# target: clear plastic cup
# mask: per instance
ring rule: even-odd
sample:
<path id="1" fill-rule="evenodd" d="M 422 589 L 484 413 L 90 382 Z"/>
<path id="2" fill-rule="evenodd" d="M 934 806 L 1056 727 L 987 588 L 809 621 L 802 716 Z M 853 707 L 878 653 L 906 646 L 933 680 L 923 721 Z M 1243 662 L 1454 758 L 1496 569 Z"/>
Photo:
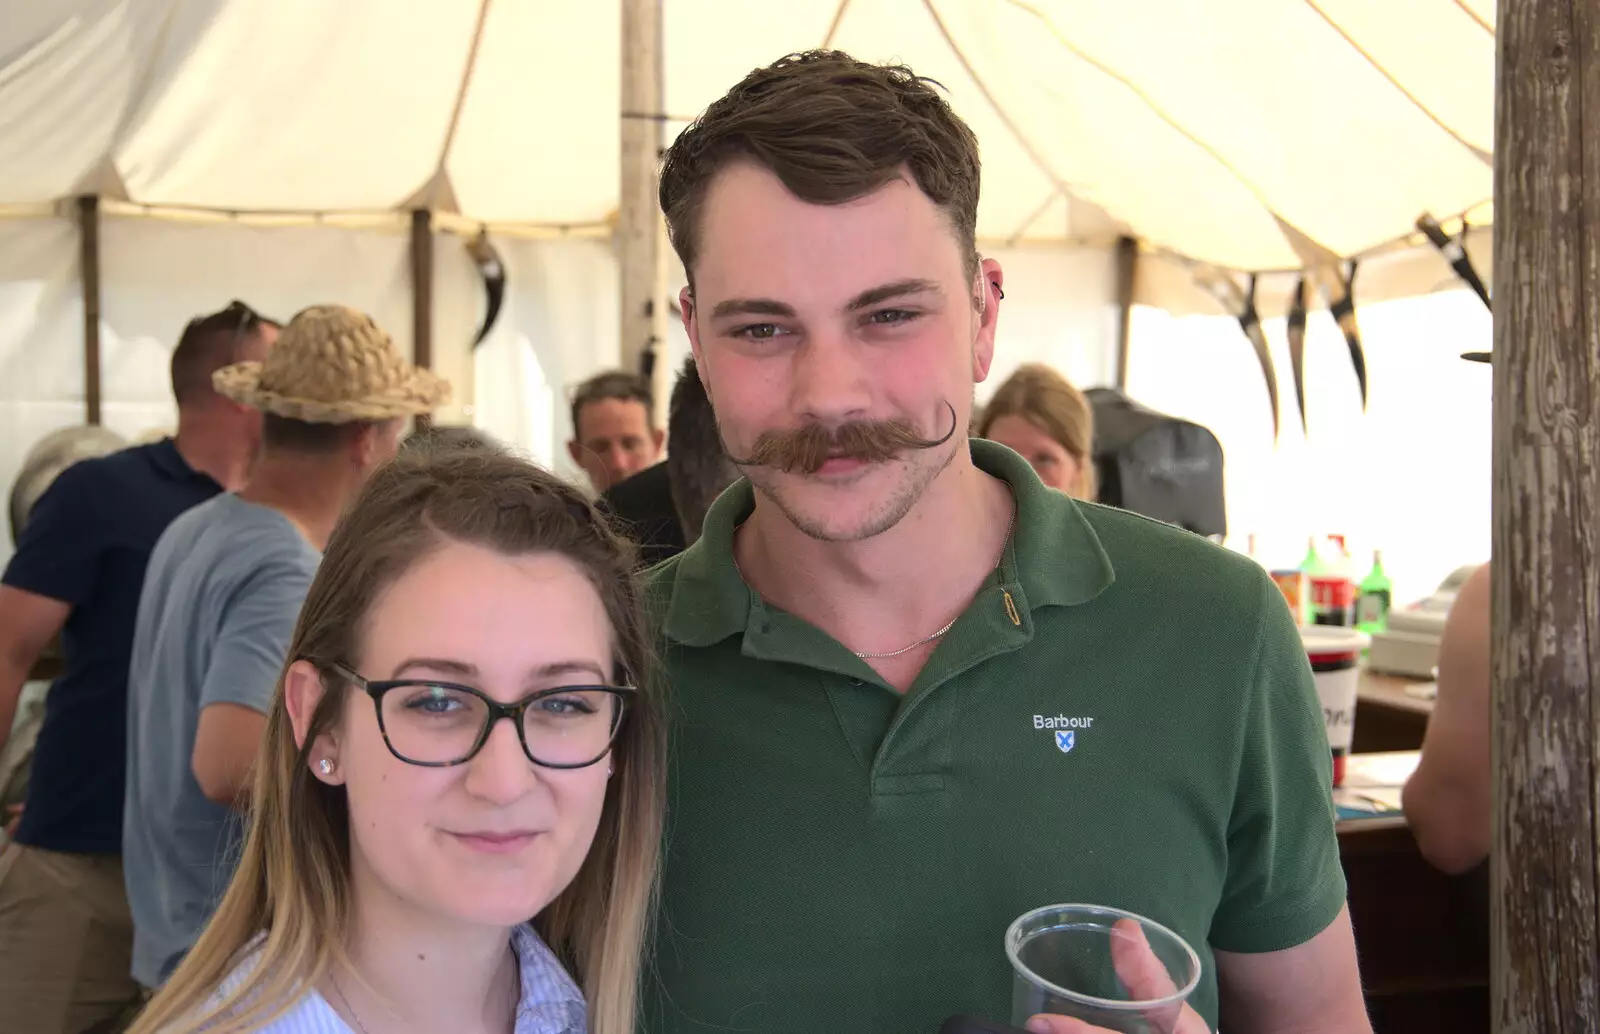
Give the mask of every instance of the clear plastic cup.
<path id="1" fill-rule="evenodd" d="M 1019 1028 L 1033 1015 L 1044 1013 L 1073 1017 L 1120 1034 L 1172 1034 L 1186 999 L 1200 981 L 1201 965 L 1197 953 L 1177 933 L 1147 918 L 1114 908 L 1082 904 L 1064 904 L 1042 907 L 1019 917 L 1006 932 L 1006 951 L 1014 971 L 1012 1023 Z"/>

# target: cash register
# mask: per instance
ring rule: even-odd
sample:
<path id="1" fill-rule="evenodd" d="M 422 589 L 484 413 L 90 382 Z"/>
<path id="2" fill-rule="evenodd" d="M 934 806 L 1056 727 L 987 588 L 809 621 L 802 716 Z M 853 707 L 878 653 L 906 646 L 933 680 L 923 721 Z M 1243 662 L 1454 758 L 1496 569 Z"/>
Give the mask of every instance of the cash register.
<path id="1" fill-rule="evenodd" d="M 1427 680 L 1435 679 L 1440 642 L 1446 618 L 1460 588 L 1480 565 L 1474 564 L 1461 567 L 1452 572 L 1432 595 L 1407 607 L 1390 609 L 1386 630 L 1372 635 L 1367 667 L 1374 672 Z"/>

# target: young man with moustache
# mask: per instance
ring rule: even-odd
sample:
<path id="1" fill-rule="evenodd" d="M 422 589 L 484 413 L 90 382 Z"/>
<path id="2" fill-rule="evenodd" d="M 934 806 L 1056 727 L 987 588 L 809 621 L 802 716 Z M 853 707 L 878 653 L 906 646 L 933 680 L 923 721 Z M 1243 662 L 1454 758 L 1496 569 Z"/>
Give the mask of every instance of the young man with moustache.
<path id="1" fill-rule="evenodd" d="M 836 53 L 808 53 L 753 72 L 679 137 L 665 157 L 660 194 L 674 244 L 689 276 L 682 315 L 727 449 L 747 478 L 711 507 L 700 542 L 655 570 L 675 719 L 662 907 L 644 1016 L 650 1034 L 725 1031 L 933 1034 L 951 1014 L 1008 1015 L 1012 980 L 1002 941 L 1012 919 L 1043 904 L 1085 902 L 1127 909 L 1173 928 L 1200 953 L 1204 974 L 1173 1034 L 1224 1028 L 1231 1034 L 1367 1034 L 1333 821 L 1328 746 L 1307 660 L 1282 597 L 1259 568 L 1185 532 L 1047 490 L 1020 456 L 962 433 L 993 356 L 1003 271 L 974 247 L 980 168 L 975 138 L 926 79 Z M 1084 1032 L 1081 1022 L 1036 1016 L 1030 1030 Z"/>

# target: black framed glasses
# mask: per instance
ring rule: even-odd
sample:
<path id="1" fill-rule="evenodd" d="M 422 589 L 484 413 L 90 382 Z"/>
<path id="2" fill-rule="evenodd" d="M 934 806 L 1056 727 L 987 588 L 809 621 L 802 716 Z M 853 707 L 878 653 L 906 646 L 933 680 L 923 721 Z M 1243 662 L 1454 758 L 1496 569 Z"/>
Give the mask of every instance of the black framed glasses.
<path id="1" fill-rule="evenodd" d="M 449 767 L 466 763 L 481 750 L 495 724 L 502 719 L 512 719 L 525 754 L 535 765 L 555 769 L 579 769 L 595 764 L 608 753 L 621 727 L 627 705 L 636 691 L 632 688 L 601 685 L 562 686 L 538 691 L 510 705 L 496 701 L 475 687 L 431 679 L 368 680 L 343 664 L 332 664 L 331 671 L 366 692 L 374 704 L 380 731 L 390 752 L 402 762 L 425 767 Z"/>

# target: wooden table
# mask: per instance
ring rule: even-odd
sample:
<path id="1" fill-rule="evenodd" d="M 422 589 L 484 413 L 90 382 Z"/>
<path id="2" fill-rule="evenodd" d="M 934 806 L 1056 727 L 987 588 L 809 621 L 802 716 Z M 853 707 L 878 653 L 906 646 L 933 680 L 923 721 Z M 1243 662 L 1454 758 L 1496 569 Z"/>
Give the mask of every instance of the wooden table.
<path id="1" fill-rule="evenodd" d="M 1337 825 L 1340 853 L 1349 889 L 1349 905 L 1361 963 L 1363 983 L 1375 1034 L 1484 1034 L 1490 1030 L 1488 904 L 1486 870 L 1452 878 L 1431 867 L 1421 856 L 1402 814 L 1342 821 Z M 1363 775 L 1373 768 L 1415 767 L 1416 753 L 1349 757 L 1345 785 L 1350 792 L 1364 792 Z M 1395 800 L 1398 787 L 1370 788 L 1371 796 Z"/>
<path id="2" fill-rule="evenodd" d="M 1420 697 L 1406 690 L 1428 684 L 1423 680 L 1379 674 L 1363 669 L 1357 691 L 1357 707 L 1351 752 L 1358 754 L 1395 751 L 1413 751 L 1421 748 L 1427 723 L 1434 706 L 1433 699 Z"/>

